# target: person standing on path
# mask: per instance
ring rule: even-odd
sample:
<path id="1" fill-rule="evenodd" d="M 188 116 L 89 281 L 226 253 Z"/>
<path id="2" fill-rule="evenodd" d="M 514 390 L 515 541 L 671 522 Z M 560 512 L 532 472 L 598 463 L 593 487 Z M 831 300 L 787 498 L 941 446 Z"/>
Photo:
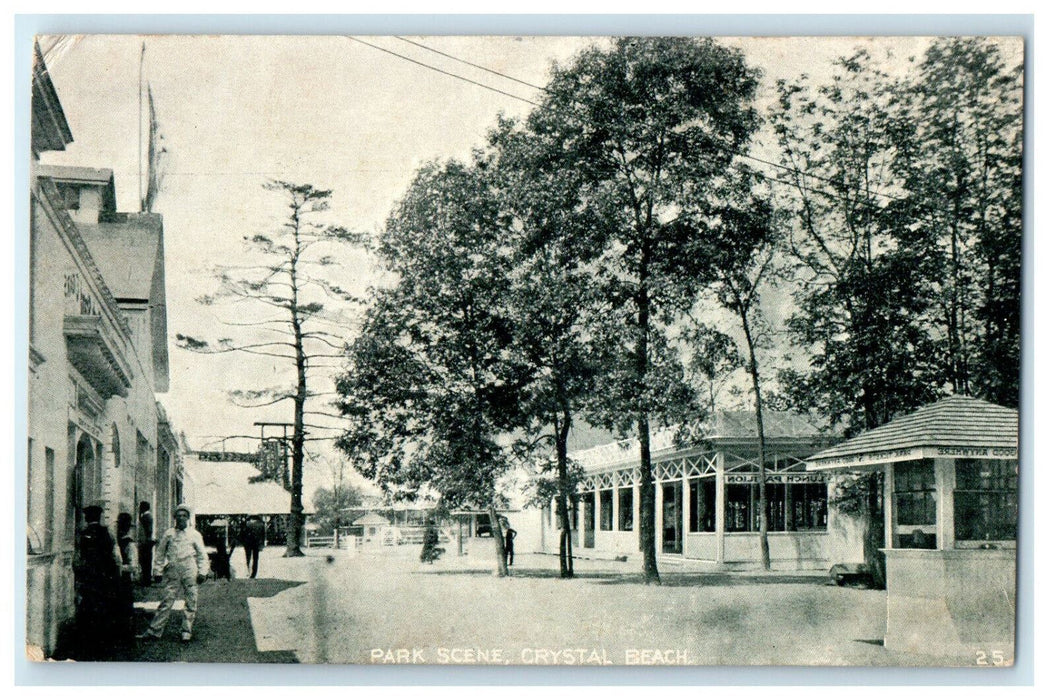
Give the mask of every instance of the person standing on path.
<path id="1" fill-rule="evenodd" d="M 518 532 L 511 527 L 510 528 L 508 521 L 506 521 L 505 536 L 505 551 L 507 559 L 507 565 L 512 566 L 514 562 L 514 541 Z"/>
<path id="2" fill-rule="evenodd" d="M 257 574 L 260 550 L 265 541 L 265 526 L 259 515 L 254 514 L 249 517 L 242 530 L 242 542 L 246 560 L 246 566 L 249 573 L 249 578 L 256 578 Z"/>
<path id="3" fill-rule="evenodd" d="M 152 586 L 152 559 L 153 549 L 156 543 L 154 539 L 154 521 L 149 501 L 142 501 L 139 505 L 139 527 L 137 533 L 137 544 L 141 577 L 140 586 Z"/>
<path id="4" fill-rule="evenodd" d="M 113 641 L 114 619 L 119 582 L 121 557 L 116 544 L 107 527 L 101 524 L 102 508 L 97 505 L 88 505 L 83 511 L 86 523 L 78 538 L 74 571 L 77 596 L 76 627 L 79 644 L 87 660 L 95 659 L 97 654 L 109 649 Z"/>
<path id="5" fill-rule="evenodd" d="M 115 610 L 115 633 L 119 641 L 127 643 L 134 634 L 134 588 L 136 581 L 140 579 L 139 562 L 133 529 L 131 513 L 123 512 L 118 515 L 117 524 L 118 549 L 121 557 L 120 577 Z"/>
<path id="6" fill-rule="evenodd" d="M 137 637 L 158 639 L 162 637 L 172 608 L 177 597 L 182 593 L 185 605 L 181 639 L 186 642 L 190 641 L 197 610 L 198 587 L 205 579 L 208 564 L 206 550 L 201 534 L 189 525 L 191 514 L 188 505 L 180 504 L 175 511 L 175 527 L 168 529 L 160 540 L 155 565 L 162 573 L 164 596 L 148 629 Z"/>

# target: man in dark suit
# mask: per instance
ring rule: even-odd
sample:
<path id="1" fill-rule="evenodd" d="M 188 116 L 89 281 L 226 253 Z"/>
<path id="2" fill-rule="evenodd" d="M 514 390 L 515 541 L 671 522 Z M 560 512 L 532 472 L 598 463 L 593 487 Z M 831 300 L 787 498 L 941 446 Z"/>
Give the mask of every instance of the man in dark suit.
<path id="1" fill-rule="evenodd" d="M 245 554 L 247 570 L 251 579 L 257 576 L 260 549 L 265 545 L 265 526 L 259 515 L 251 515 L 244 526 L 242 532 L 242 543 Z"/>
<path id="2" fill-rule="evenodd" d="M 153 549 L 156 542 L 153 538 L 154 520 L 151 512 L 150 502 L 142 501 L 139 506 L 139 527 L 137 533 L 137 543 L 140 571 L 140 586 L 150 586 L 152 582 L 152 561 Z"/>

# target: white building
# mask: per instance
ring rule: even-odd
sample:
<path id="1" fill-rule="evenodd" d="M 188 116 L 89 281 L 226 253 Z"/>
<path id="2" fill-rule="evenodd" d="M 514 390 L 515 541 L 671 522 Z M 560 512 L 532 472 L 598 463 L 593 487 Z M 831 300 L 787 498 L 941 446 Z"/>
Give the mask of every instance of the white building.
<path id="1" fill-rule="evenodd" d="M 723 411 L 679 439 L 677 427 L 654 431 L 650 439 L 655 492 L 655 524 L 657 558 L 673 562 L 691 560 L 731 569 L 752 569 L 760 564 L 759 525 L 763 505 L 755 492 L 758 481 L 757 432 L 754 411 Z M 827 475 L 806 470 L 806 458 L 833 442 L 831 438 L 803 416 L 787 412 L 765 412 L 764 426 L 767 446 L 765 498 L 771 561 L 774 569 L 826 569 L 839 562 L 862 562 L 862 523 L 828 507 L 832 486 Z M 585 470 L 577 505 L 571 512 L 574 555 L 605 558 L 640 556 L 640 489 L 638 440 L 631 439 L 599 445 L 569 454 Z M 526 514 L 509 519 L 519 531 L 518 543 L 557 553 L 560 524 L 553 506 L 539 516 Z M 532 520 L 540 518 L 536 536 Z"/>
<path id="2" fill-rule="evenodd" d="M 155 395 L 168 389 L 168 359 L 165 298 L 163 229 L 160 214 L 117 213 L 112 172 L 103 169 L 50 167 L 40 162 L 41 153 L 63 150 L 74 139 L 38 48 L 33 73 L 29 322 L 27 561 L 27 648 L 34 659 L 54 651 L 60 627 L 74 616 L 73 555 L 84 506 L 97 503 L 104 508 L 104 522 L 113 530 L 120 511 L 135 515 L 140 501 L 151 502 L 156 522 L 165 523 L 182 494 L 180 454 L 173 430 Z"/>

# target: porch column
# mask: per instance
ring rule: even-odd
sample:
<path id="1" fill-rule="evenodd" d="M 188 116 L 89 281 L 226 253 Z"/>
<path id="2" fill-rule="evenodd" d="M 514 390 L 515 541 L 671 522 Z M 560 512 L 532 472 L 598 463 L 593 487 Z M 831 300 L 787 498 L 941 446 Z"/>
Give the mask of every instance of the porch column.
<path id="1" fill-rule="evenodd" d="M 680 462 L 682 501 L 682 517 L 681 540 L 681 555 L 685 558 L 687 553 L 688 535 L 690 531 L 690 496 L 685 457 Z"/>
<path id="2" fill-rule="evenodd" d="M 716 558 L 716 562 L 720 564 L 724 563 L 725 514 L 725 481 L 724 452 L 716 452 L 716 469 L 715 510 Z"/>
<path id="3" fill-rule="evenodd" d="M 664 508 L 662 483 L 656 478 L 654 478 L 654 494 L 655 498 L 654 503 L 654 548 L 658 562 L 663 554 L 663 515 Z"/>
<path id="4" fill-rule="evenodd" d="M 601 531 L 600 524 L 601 513 L 600 504 L 600 496 L 602 488 L 600 486 L 592 491 L 592 496 L 594 503 L 594 549 L 598 548 L 598 536 Z"/>
<path id="5" fill-rule="evenodd" d="M 637 543 L 636 549 L 640 551 L 641 534 L 640 529 L 641 527 L 639 510 L 640 506 L 640 493 L 639 482 L 632 480 L 632 533 Z"/>
<path id="6" fill-rule="evenodd" d="M 574 540 L 574 546 L 577 548 L 583 548 L 583 542 L 585 526 L 583 508 L 583 499 L 577 494 L 570 506 L 576 510 L 576 520 L 577 526 L 574 530 L 575 535 Z"/>
<path id="7" fill-rule="evenodd" d="M 955 481 L 955 459 L 951 458 L 935 458 L 937 510 L 936 517 L 937 539 L 936 546 L 938 550 L 949 550 L 954 548 L 954 519 L 953 496 Z"/>
<path id="8" fill-rule="evenodd" d="M 894 516 L 893 481 L 894 483 L 894 465 L 890 463 L 883 466 L 884 478 L 883 495 L 884 517 L 885 541 L 885 547 L 891 549 L 895 547 L 894 525 L 895 521 Z"/>

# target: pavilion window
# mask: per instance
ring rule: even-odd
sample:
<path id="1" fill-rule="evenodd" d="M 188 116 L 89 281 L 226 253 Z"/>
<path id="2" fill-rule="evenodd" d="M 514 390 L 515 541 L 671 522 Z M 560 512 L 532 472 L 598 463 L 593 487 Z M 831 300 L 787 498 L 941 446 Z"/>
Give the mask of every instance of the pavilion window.
<path id="1" fill-rule="evenodd" d="M 806 530 L 825 530 L 827 526 L 827 486 L 823 483 L 809 483 L 805 484 L 787 484 L 787 507 L 788 529 L 793 531 Z"/>
<path id="2" fill-rule="evenodd" d="M 754 484 L 727 484 L 726 491 L 725 529 L 729 532 L 746 532 L 751 530 L 752 513 L 754 512 Z"/>
<path id="3" fill-rule="evenodd" d="M 611 531 L 613 528 L 613 493 L 611 489 L 605 489 L 600 491 L 600 525 L 599 529 L 602 531 Z"/>
<path id="4" fill-rule="evenodd" d="M 690 532 L 715 532 L 716 481 L 714 476 L 689 480 L 690 496 L 689 500 L 690 514 Z"/>
<path id="5" fill-rule="evenodd" d="M 595 503 L 594 492 L 592 491 L 580 494 L 583 507 L 584 547 L 593 547 L 594 543 L 595 521 Z"/>
<path id="6" fill-rule="evenodd" d="M 1013 541 L 1017 538 L 1018 494 L 1017 482 L 1018 464 L 1016 460 L 992 460 L 956 459 L 956 482 L 953 499 L 954 505 L 954 537 L 957 542 Z"/>
<path id="7" fill-rule="evenodd" d="M 621 531 L 633 531 L 633 487 L 622 487 L 618 489 L 618 529 Z"/>
<path id="8" fill-rule="evenodd" d="M 768 532 L 780 532 L 786 529 L 785 519 L 786 507 L 786 486 L 782 483 L 768 483 L 765 488 L 766 494 L 767 520 Z M 761 527 L 761 520 L 757 510 L 753 515 L 754 530 L 759 531 Z"/>
<path id="9" fill-rule="evenodd" d="M 894 494 L 896 533 L 896 543 L 899 548 L 928 549 L 935 549 L 937 545 L 936 528 L 936 494 L 934 461 L 929 459 L 898 463 L 894 465 Z"/>

